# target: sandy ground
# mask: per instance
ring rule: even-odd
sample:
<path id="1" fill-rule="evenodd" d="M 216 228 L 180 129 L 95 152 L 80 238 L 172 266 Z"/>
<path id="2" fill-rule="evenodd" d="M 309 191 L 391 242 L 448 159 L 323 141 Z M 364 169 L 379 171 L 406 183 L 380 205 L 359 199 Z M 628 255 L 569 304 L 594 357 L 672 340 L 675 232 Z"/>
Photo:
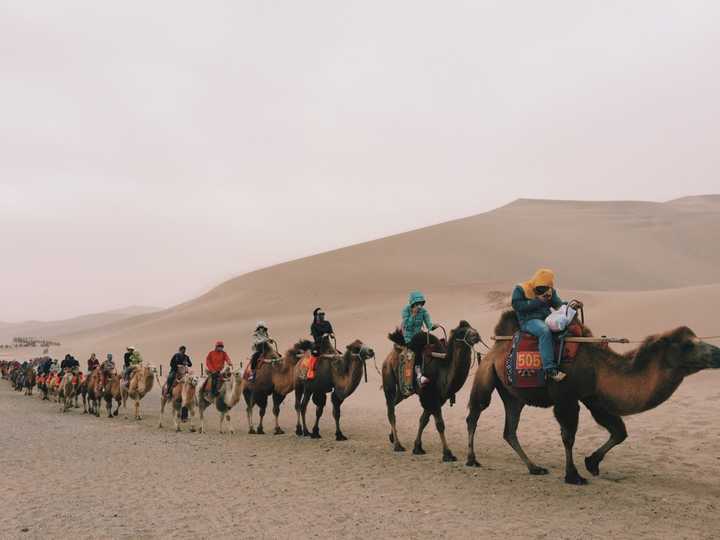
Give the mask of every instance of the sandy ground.
<path id="1" fill-rule="evenodd" d="M 549 411 L 535 409 L 525 412 L 519 436 L 532 458 L 551 469 L 550 476 L 532 477 L 501 438 L 502 408 L 497 398 L 481 420 L 477 441 L 482 469 L 464 467 L 466 386 L 453 409 L 445 409 L 449 443 L 460 460 L 453 464 L 441 463 L 439 440 L 431 423 L 424 438 L 427 456 L 393 453 L 388 442 L 383 400 L 375 373 L 344 406 L 343 426 L 349 442 L 335 443 L 331 416 L 327 414 L 321 426 L 324 437 L 321 441 L 295 437 L 291 402 L 284 405 L 280 420 L 288 435 L 247 435 L 244 415 L 235 414 L 236 435 L 219 435 L 213 413 L 208 434 L 175 433 L 171 428 L 158 429 L 158 390 L 144 400 L 144 421 L 87 417 L 77 410 L 61 416 L 57 405 L 12 392 L 6 380 L 0 383 L 1 468 L 5 488 L 0 496 L 0 536 L 7 538 L 79 537 L 83 538 L 246 537 L 275 538 L 349 537 L 468 538 L 482 534 L 531 538 L 716 538 L 720 527 L 720 433 L 716 419 L 720 404 L 720 373 L 704 372 L 687 380 L 665 406 L 627 421 L 630 439 L 606 458 L 601 475 L 583 488 L 563 484 L 563 453 L 558 429 Z M 576 448 L 578 462 L 603 442 L 606 436 L 583 410 Z M 399 425 L 402 441 L 411 444 L 420 407 L 413 399 L 399 406 Z"/>

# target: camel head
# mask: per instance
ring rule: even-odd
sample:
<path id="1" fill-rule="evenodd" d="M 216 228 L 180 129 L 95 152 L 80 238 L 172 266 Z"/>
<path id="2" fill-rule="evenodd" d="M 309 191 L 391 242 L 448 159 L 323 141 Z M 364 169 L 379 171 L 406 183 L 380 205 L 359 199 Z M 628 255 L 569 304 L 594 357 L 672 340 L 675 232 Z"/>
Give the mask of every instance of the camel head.
<path id="1" fill-rule="evenodd" d="M 458 325 L 458 327 L 451 331 L 450 340 L 455 341 L 463 342 L 471 348 L 476 344 L 480 342 L 481 338 L 479 332 L 474 328 L 465 320 L 461 320 Z"/>
<path id="2" fill-rule="evenodd" d="M 645 355 L 661 355 L 663 366 L 669 369 L 677 369 L 689 375 L 705 369 L 715 369 L 720 368 L 720 348 L 700 340 L 690 328 L 683 326 L 669 332 L 647 338 L 637 354 L 638 361 Z"/>
<path id="3" fill-rule="evenodd" d="M 370 358 L 374 358 L 375 354 L 373 349 L 368 347 L 360 340 L 355 340 L 346 347 L 346 350 L 350 352 L 353 355 L 359 357 L 361 361 L 365 361 Z"/>

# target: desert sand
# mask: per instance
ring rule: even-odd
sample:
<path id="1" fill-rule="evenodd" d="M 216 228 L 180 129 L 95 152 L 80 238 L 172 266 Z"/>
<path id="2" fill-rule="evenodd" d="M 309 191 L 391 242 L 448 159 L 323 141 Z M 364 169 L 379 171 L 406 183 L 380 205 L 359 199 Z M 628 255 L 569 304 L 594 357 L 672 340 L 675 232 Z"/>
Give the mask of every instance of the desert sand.
<path id="1" fill-rule="evenodd" d="M 255 537 L 475 537 L 479 534 L 537 538 L 715 538 L 720 530 L 720 434 L 716 417 L 720 409 L 720 373 L 706 371 L 688 378 L 669 401 L 652 411 L 626 419 L 630 438 L 607 456 L 600 476 L 583 488 L 563 484 L 563 450 L 558 427 L 549 410 L 526 409 L 520 429 L 521 442 L 536 462 L 552 469 L 549 476 L 532 478 L 502 438 L 503 412 L 498 398 L 481 418 L 476 443 L 481 469 L 465 468 L 467 383 L 454 407 L 445 409 L 448 440 L 460 461 L 441 464 L 439 439 L 431 423 L 425 433 L 425 457 L 391 452 L 384 401 L 371 360 L 368 380 L 343 405 L 343 430 L 350 441 L 334 442 L 331 412 L 326 409 L 320 441 L 295 437 L 291 396 L 282 407 L 281 421 L 287 435 L 249 435 L 242 410 L 231 415 L 236 435 L 217 434 L 217 416 L 211 412 L 208 435 L 176 433 L 169 427 L 158 429 L 159 389 L 143 400 L 144 421 L 86 417 L 76 410 L 60 416 L 58 406 L 12 392 L 6 382 L 0 383 L 0 428 L 3 444 L 0 462 L 7 487 L 0 496 L 0 536 L 39 538 L 47 535 L 133 538 L 218 536 Z M 264 319 L 283 348 L 308 332 L 312 308 L 322 304 L 335 327 L 340 345 L 359 337 L 378 352 L 378 366 L 391 347 L 386 335 L 397 323 L 408 289 L 424 290 L 433 318 L 449 329 L 467 318 L 488 341 L 513 285 L 541 265 L 556 269 L 561 296 L 585 300 L 587 321 L 595 333 L 638 339 L 685 323 L 699 335 L 720 334 L 718 269 L 720 256 L 711 244 L 720 234 L 720 197 L 708 196 L 664 203 L 605 203 L 520 201 L 492 212 L 272 267 L 236 278 L 191 301 L 166 310 L 80 328 L 55 336 L 64 344 L 53 355 L 73 352 L 83 365 L 90 352 L 121 354 L 126 345 L 136 345 L 153 365 L 164 365 L 182 342 L 197 365 L 219 337 L 235 361 L 246 361 L 255 320 Z M 583 409 L 576 447 L 577 462 L 604 442 L 606 434 Z M 405 444 L 413 440 L 420 408 L 413 397 L 398 407 L 399 432 Z"/>

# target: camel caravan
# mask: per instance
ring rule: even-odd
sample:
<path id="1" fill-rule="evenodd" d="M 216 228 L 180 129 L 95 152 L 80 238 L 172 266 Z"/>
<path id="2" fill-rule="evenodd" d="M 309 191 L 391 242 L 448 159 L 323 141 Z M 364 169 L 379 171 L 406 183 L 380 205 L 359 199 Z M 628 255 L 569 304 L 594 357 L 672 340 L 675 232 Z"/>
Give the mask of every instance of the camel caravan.
<path id="1" fill-rule="evenodd" d="M 503 437 L 533 475 L 548 475 L 548 470 L 530 459 L 518 440 L 517 431 L 524 406 L 552 408 L 560 428 L 565 454 L 565 483 L 586 485 L 574 462 L 573 448 L 578 427 L 580 402 L 587 408 L 596 422 L 610 433 L 607 442 L 583 460 L 590 475 L 600 475 L 600 465 L 608 452 L 628 437 L 622 417 L 647 411 L 667 401 L 686 377 L 705 369 L 720 369 L 720 348 L 699 339 L 691 329 L 683 326 L 645 338 L 638 347 L 621 355 L 610 348 L 611 343 L 629 343 L 625 338 L 596 337 L 585 324 L 582 301 L 562 301 L 556 289 L 554 272 L 542 268 L 529 280 L 514 287 L 510 310 L 503 312 L 495 328 L 492 347 L 487 346 L 477 330 L 463 319 L 448 334 L 443 326 L 433 323 L 423 293 L 413 292 L 402 312 L 402 325 L 387 336 L 392 346 L 379 371 L 390 430 L 388 437 L 394 451 L 404 452 L 396 424 L 396 406 L 413 396 L 417 396 L 421 412 L 412 452 L 417 455 L 425 454 L 421 437 L 432 417 L 442 445 L 442 461 L 457 461 L 446 440 L 442 406 L 453 403 L 473 371 L 466 419 L 468 444 L 466 466 L 480 467 L 475 450 L 475 437 L 480 415 L 489 406 L 494 392 L 500 396 L 506 413 Z M 157 369 L 143 359 L 136 347 L 127 347 L 122 373 L 118 373 L 110 353 L 102 364 L 92 354 L 86 375 L 80 372 L 78 361 L 68 354 L 59 366 L 57 360 L 42 358 L 30 362 L 0 361 L 0 374 L 18 390 L 31 397 L 36 386 L 42 399 L 58 403 L 63 413 L 78 407 L 82 396 L 84 412 L 99 418 L 104 401 L 107 419 L 117 417 L 121 404 L 127 414 L 127 401 L 133 401 L 133 419 L 142 420 L 141 401 L 158 384 L 161 396 L 159 428 L 163 427 L 168 406 L 176 432 L 186 422 L 195 433 L 195 416 L 199 415 L 199 433 L 205 433 L 205 411 L 213 406 L 219 414 L 219 433 L 234 433 L 230 412 L 242 402 L 246 414 L 249 434 L 265 434 L 264 417 L 271 398 L 275 435 L 284 435 L 279 419 L 281 404 L 293 392 L 297 436 L 320 439 L 320 421 L 330 394 L 336 441 L 348 440 L 340 425 L 341 407 L 367 378 L 367 360 L 375 358 L 374 350 L 358 338 L 339 350 L 333 328 L 320 307 L 315 310 L 310 330 L 313 339 L 300 339 L 282 355 L 265 322 L 256 323 L 249 363 L 235 367 L 220 340 L 205 358 L 203 378 L 196 375 L 184 345 L 171 359 L 167 380 L 161 384 Z M 306 416 L 311 401 L 315 407 L 315 420 L 310 428 Z M 475 346 L 482 343 L 489 351 L 481 356 Z"/>

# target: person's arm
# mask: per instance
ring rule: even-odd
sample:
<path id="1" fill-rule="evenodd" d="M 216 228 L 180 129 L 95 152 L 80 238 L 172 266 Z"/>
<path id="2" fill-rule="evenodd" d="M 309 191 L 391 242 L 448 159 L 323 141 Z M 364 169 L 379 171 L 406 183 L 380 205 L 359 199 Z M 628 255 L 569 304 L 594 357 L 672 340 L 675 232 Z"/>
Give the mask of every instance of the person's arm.
<path id="1" fill-rule="evenodd" d="M 190 357 L 186 355 L 186 359 L 187 367 L 192 367 L 192 362 Z"/>
<path id="2" fill-rule="evenodd" d="M 513 310 L 521 314 L 529 312 L 544 306 L 545 304 L 542 300 L 536 299 L 528 300 L 522 288 L 518 286 L 514 289 L 511 302 Z"/>
<path id="3" fill-rule="evenodd" d="M 226 363 L 232 367 L 234 367 L 230 357 L 229 356 L 225 351 L 225 359 Z"/>
<path id="4" fill-rule="evenodd" d="M 428 331 L 432 331 L 434 326 L 431 317 L 428 310 L 424 308 L 422 308 L 422 314 L 424 323 Z"/>
<path id="5" fill-rule="evenodd" d="M 317 325 L 314 321 L 311 325 L 311 334 L 315 342 L 319 342 L 320 336 L 317 327 Z"/>
<path id="6" fill-rule="evenodd" d="M 331 323 L 329 321 L 328 324 L 329 333 L 334 335 L 334 331 Z"/>
<path id="7" fill-rule="evenodd" d="M 567 303 L 566 302 L 562 301 L 557 293 L 557 292 L 554 288 L 553 290 L 551 304 L 553 308 L 558 309 L 563 305 Z"/>

